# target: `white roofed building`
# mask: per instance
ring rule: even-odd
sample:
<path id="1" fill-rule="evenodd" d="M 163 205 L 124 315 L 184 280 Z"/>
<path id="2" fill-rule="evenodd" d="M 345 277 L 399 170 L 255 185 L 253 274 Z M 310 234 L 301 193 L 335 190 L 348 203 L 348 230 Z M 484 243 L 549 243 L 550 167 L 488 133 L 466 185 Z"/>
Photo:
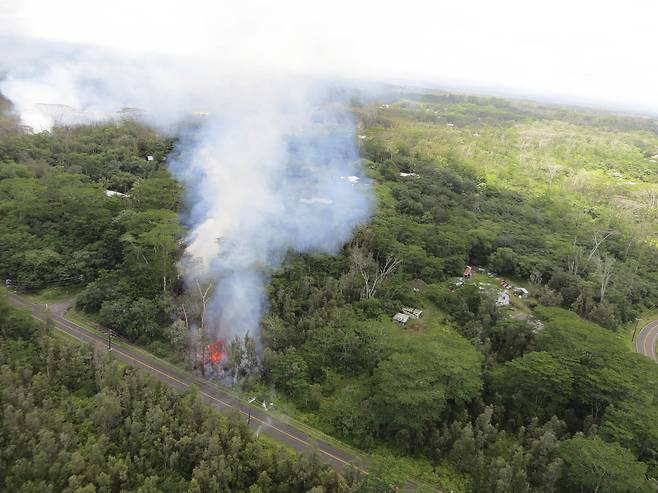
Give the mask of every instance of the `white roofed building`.
<path id="1" fill-rule="evenodd" d="M 104 194 L 108 197 L 115 197 L 113 196 L 120 197 L 128 197 L 129 195 L 116 191 L 110 190 L 106 190 Z"/>
<path id="2" fill-rule="evenodd" d="M 402 313 L 403 313 L 414 319 L 419 319 L 422 315 L 422 310 L 408 307 L 404 307 L 403 309 L 402 307 Z"/>
<path id="3" fill-rule="evenodd" d="M 496 302 L 496 306 L 509 306 L 510 304 L 510 296 L 508 292 L 509 291 L 503 291 L 499 296 Z"/>
<path id="4" fill-rule="evenodd" d="M 518 296 L 522 298 L 527 298 L 529 295 L 529 291 L 526 289 L 522 287 L 518 287 L 514 289 L 514 293 Z"/>

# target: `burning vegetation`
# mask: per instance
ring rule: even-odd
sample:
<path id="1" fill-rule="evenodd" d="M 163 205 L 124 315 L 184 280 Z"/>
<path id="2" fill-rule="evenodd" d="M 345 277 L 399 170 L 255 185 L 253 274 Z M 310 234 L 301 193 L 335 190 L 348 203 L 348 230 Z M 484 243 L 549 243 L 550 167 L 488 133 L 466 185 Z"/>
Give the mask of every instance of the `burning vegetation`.
<path id="1" fill-rule="evenodd" d="M 221 339 L 216 342 L 207 345 L 204 357 L 203 364 L 210 364 L 218 366 L 224 361 L 227 353 L 226 348 L 226 343 L 224 339 Z"/>

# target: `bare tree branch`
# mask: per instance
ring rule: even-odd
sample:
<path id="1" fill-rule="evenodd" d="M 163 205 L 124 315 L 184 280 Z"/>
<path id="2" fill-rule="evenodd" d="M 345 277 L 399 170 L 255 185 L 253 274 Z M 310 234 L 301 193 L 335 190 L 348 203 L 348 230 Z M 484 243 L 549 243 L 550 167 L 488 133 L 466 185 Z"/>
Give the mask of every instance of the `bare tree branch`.
<path id="1" fill-rule="evenodd" d="M 578 274 L 580 268 L 580 264 L 582 257 L 582 252 L 581 248 L 577 246 L 577 239 L 578 238 L 574 237 L 571 249 L 572 253 L 572 257 L 568 259 L 568 271 L 573 274 Z"/>
<path id="2" fill-rule="evenodd" d="M 603 302 L 608 285 L 613 273 L 614 269 L 615 259 L 609 256 L 602 257 L 604 258 L 598 257 L 597 260 L 597 277 L 599 278 L 600 286 L 600 301 Z"/>
<path id="3" fill-rule="evenodd" d="M 607 232 L 595 232 L 592 239 L 593 247 L 588 257 L 587 261 L 589 262 L 593 258 L 601 244 L 615 232 L 613 231 L 609 231 Z"/>
<path id="4" fill-rule="evenodd" d="M 377 290 L 385 279 L 399 267 L 402 261 L 391 255 L 387 256 L 383 265 L 373 259 L 371 255 L 366 256 L 360 248 L 354 247 L 352 254 L 352 261 L 364 282 L 363 291 L 363 298 L 368 299 L 375 297 Z"/>
<path id="5" fill-rule="evenodd" d="M 213 286 L 212 282 L 208 283 L 204 291 L 198 279 L 196 279 L 196 283 L 202 305 L 201 315 L 200 336 L 200 341 L 202 353 L 202 364 L 201 369 L 202 375 L 205 375 L 206 348 L 208 341 L 208 333 L 205 320 L 208 294 Z"/>

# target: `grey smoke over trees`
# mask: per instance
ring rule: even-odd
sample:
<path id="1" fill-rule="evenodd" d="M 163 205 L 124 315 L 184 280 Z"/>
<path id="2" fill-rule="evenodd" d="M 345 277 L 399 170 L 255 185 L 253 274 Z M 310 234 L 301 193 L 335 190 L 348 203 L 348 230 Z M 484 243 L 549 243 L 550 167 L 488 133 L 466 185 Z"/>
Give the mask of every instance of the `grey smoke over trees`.
<path id="1" fill-rule="evenodd" d="M 322 81 L 228 68 L 213 64 L 158 58 L 128 58 L 96 49 L 69 46 L 49 53 L 32 49 L 22 57 L 14 55 L 12 64 L 0 67 L 0 91 L 11 100 L 24 123 L 41 132 L 57 124 L 83 124 L 125 117 L 127 111 L 162 131 L 177 136 L 177 143 L 167 162 L 171 172 L 186 187 L 186 208 L 181 217 L 188 230 L 185 256 L 180 266 L 192 290 L 200 280 L 215 286 L 207 307 L 208 329 L 213 337 L 255 336 L 266 307 L 265 287 L 272 269 L 278 267 L 288 252 L 335 252 L 350 239 L 354 227 L 369 217 L 371 201 L 368 186 L 359 176 L 359 162 L 352 118 L 340 92 Z M 72 111 L 43 111 L 49 104 L 70 107 Z"/>
<path id="2" fill-rule="evenodd" d="M 289 250 L 334 252 L 349 240 L 354 226 L 368 217 L 369 205 L 367 186 L 343 178 L 358 175 L 358 154 L 354 142 L 354 126 L 349 116 L 313 95 L 290 94 L 286 91 L 262 101 L 256 93 L 253 106 L 202 117 L 203 123 L 181 138 L 172 158 L 171 170 L 187 189 L 190 208 L 186 221 L 190 229 L 187 253 L 194 261 L 187 270 L 190 275 L 217 280 L 209 313 L 221 335 L 254 334 L 265 308 L 265 286 L 269 270 L 279 265 Z"/>

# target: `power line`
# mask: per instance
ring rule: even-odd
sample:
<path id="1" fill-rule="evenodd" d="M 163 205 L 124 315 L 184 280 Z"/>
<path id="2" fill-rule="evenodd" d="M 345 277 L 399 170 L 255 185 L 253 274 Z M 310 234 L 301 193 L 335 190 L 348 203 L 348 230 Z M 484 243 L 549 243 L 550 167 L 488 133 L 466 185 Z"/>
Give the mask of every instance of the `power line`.
<path id="1" fill-rule="evenodd" d="M 23 290 L 33 290 L 43 288 L 65 286 L 79 284 L 84 282 L 84 277 L 81 273 L 80 275 L 65 277 L 58 279 L 46 281 L 20 280 L 10 279 L 6 279 L 5 282 L 6 287 L 10 289 Z"/>

